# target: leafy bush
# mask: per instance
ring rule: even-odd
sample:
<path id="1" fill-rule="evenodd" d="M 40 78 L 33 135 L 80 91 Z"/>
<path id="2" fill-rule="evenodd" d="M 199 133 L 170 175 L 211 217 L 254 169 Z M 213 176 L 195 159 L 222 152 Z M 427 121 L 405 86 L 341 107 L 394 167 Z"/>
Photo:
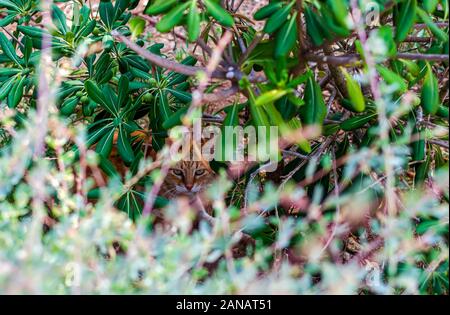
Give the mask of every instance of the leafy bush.
<path id="1" fill-rule="evenodd" d="M 276 293 L 309 293 L 448 294 L 448 2 L 434 0 L 412 1 L 300 0 L 268 2 L 251 14 L 241 8 L 252 1 L 173 0 L 60 1 L 0 0 L 0 289 L 6 293 L 171 293 L 175 294 Z M 219 176 L 206 193 L 215 208 L 213 222 L 203 220 L 194 228 L 195 210 L 181 200 L 168 200 L 155 195 L 163 178 L 167 154 L 175 126 L 189 126 L 200 116 L 205 124 L 224 126 L 276 126 L 280 132 L 277 165 L 276 172 L 266 172 L 267 162 L 232 165 L 219 160 L 210 163 Z M 173 229 L 159 229 L 149 211 L 162 208 Z M 234 253 L 244 231 L 256 244 L 244 247 L 239 259 Z M 167 47 L 169 37 L 177 41 L 174 51 Z"/>

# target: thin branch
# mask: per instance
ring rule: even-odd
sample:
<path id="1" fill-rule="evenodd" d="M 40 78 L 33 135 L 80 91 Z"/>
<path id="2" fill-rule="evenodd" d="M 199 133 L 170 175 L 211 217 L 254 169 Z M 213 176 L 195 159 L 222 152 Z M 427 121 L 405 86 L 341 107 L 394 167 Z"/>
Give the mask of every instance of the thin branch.
<path id="1" fill-rule="evenodd" d="M 361 58 L 359 54 L 354 54 L 338 56 L 328 55 L 319 55 L 311 53 L 307 53 L 304 57 L 309 61 L 334 65 L 355 65 L 362 62 Z M 396 53 L 395 59 L 420 60 L 436 61 L 439 62 L 449 61 L 449 56 L 445 54 L 433 54 L 411 53 Z"/>
<path id="2" fill-rule="evenodd" d="M 19 41 L 17 37 L 16 37 L 4 27 L 2 26 L 1 28 L 15 41 L 23 48 L 24 48 L 24 44 L 23 46 L 22 42 Z"/>
<path id="3" fill-rule="evenodd" d="M 215 93 L 205 93 L 203 96 L 203 100 L 204 102 L 213 103 L 217 102 L 222 101 L 238 93 L 239 89 L 237 85 L 234 85 L 228 89 L 216 91 L 213 92 Z M 224 105 L 227 106 L 228 104 Z"/>
<path id="4" fill-rule="evenodd" d="M 199 46 L 209 55 L 211 55 L 212 49 L 205 43 L 203 39 L 199 37 L 196 41 L 195 43 Z M 150 17 L 142 13 L 138 15 L 147 21 L 153 26 L 155 26 L 157 22 L 158 21 L 156 21 Z M 175 31 L 174 30 L 173 34 L 180 39 L 184 41 L 188 41 L 187 40 L 186 36 Z"/>
<path id="5" fill-rule="evenodd" d="M 183 74 L 190 76 L 195 76 L 199 72 L 206 72 L 206 68 L 202 67 L 192 66 L 185 65 L 171 61 L 154 54 L 147 50 L 139 46 L 118 32 L 114 31 L 110 34 L 117 39 L 122 42 L 129 48 L 136 52 L 140 56 L 156 65 L 161 67 L 167 69 Z M 211 75 L 212 78 L 225 78 L 225 74 L 221 71 L 215 70 Z"/>
<path id="6" fill-rule="evenodd" d="M 433 41 L 433 38 L 429 37 L 422 37 L 414 36 L 410 36 L 403 40 L 403 42 L 419 42 L 428 43 Z"/>
<path id="7" fill-rule="evenodd" d="M 449 55 L 445 54 L 431 54 L 411 53 L 397 53 L 396 57 L 400 59 L 417 60 L 439 61 L 443 62 L 445 61 L 449 61 Z"/>
<path id="8" fill-rule="evenodd" d="M 325 244 L 321 250 L 320 255 L 328 248 L 335 236 L 336 235 L 339 224 L 340 214 L 340 201 L 339 203 L 340 197 L 338 179 L 337 169 L 336 164 L 336 158 L 334 150 L 332 154 L 333 156 L 333 166 L 334 190 L 334 194 L 337 201 L 336 207 L 336 211 L 333 224 L 332 231 Z"/>
<path id="9" fill-rule="evenodd" d="M 255 35 L 255 36 L 250 44 L 246 50 L 241 56 L 238 61 L 238 65 L 242 65 L 243 63 L 248 57 L 251 53 L 256 47 L 262 39 L 264 35 L 262 34 Z"/>
<path id="10" fill-rule="evenodd" d="M 236 7 L 235 8 L 234 7 L 232 11 L 235 13 L 237 12 L 245 0 L 240 0 Z"/>
<path id="11" fill-rule="evenodd" d="M 419 30 L 429 27 L 424 23 L 418 23 L 420 24 L 416 24 L 412 27 L 415 29 Z M 435 25 L 441 28 L 443 28 L 448 27 L 449 23 L 447 22 L 435 22 Z"/>
<path id="12" fill-rule="evenodd" d="M 449 149 L 449 142 L 447 141 L 435 139 L 431 139 L 427 141 L 429 142 L 429 143 L 437 145 L 447 149 Z"/>
<path id="13" fill-rule="evenodd" d="M 282 150 L 280 151 L 284 154 L 282 155 L 287 155 L 294 156 L 301 159 L 306 160 L 312 159 L 310 158 L 312 157 L 305 155 L 301 154 L 297 152 L 289 150 Z"/>

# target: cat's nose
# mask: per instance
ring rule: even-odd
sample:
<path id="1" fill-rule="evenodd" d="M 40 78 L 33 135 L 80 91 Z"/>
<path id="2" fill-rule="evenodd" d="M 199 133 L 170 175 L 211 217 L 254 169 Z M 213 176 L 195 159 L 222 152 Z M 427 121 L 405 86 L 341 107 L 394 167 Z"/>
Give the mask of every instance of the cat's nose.
<path id="1" fill-rule="evenodd" d="M 193 185 L 191 184 L 186 184 L 185 186 L 188 191 L 191 191 L 193 187 Z"/>

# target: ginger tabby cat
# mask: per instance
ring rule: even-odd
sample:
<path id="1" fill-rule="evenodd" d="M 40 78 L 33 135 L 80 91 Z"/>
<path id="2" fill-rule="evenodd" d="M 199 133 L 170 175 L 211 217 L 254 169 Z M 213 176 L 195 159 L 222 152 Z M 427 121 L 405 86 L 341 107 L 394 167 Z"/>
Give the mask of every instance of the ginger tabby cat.
<path id="1" fill-rule="evenodd" d="M 169 170 L 169 171 L 161 188 L 160 194 L 164 197 L 169 199 L 181 196 L 189 197 L 190 199 L 194 197 L 205 190 L 214 178 L 214 174 L 206 161 L 180 161 Z"/>

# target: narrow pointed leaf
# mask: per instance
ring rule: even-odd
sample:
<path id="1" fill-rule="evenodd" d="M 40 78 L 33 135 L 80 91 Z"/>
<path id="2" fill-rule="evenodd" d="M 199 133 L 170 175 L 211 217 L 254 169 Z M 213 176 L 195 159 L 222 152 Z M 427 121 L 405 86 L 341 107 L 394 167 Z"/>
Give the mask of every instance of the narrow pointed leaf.
<path id="1" fill-rule="evenodd" d="M 184 12 L 189 5 L 189 3 L 184 3 L 174 8 L 165 15 L 162 18 L 156 25 L 157 30 L 160 32 L 165 33 L 163 32 L 168 32 L 174 27 L 180 23 L 183 17 L 184 13 Z"/>
<path id="2" fill-rule="evenodd" d="M 292 49 L 295 45 L 297 38 L 297 23 L 296 19 L 297 13 L 294 13 L 291 17 L 282 27 L 279 31 L 276 36 L 275 55 L 276 58 L 287 55 Z"/>
<path id="3" fill-rule="evenodd" d="M 15 51 L 15 49 L 11 43 L 7 38 L 4 33 L 0 33 L 0 46 L 7 57 L 18 65 L 20 66 L 20 62 L 18 57 Z"/>
<path id="4" fill-rule="evenodd" d="M 271 16 L 267 21 L 265 25 L 263 30 L 265 33 L 269 33 L 269 34 L 274 32 L 281 27 L 286 20 L 295 2 L 293 0 L 292 2 L 281 9 L 278 10 L 273 14 Z"/>
<path id="5" fill-rule="evenodd" d="M 198 38 L 200 34 L 200 14 L 197 8 L 196 1 L 192 0 L 187 18 L 187 20 L 188 40 L 191 42 L 195 42 Z"/>
<path id="6" fill-rule="evenodd" d="M 119 129 L 117 143 L 117 148 L 120 155 L 124 162 L 128 165 L 129 165 L 133 162 L 134 158 L 134 153 L 130 144 L 130 139 L 128 134 L 123 126 L 119 125 Z"/>
<path id="7" fill-rule="evenodd" d="M 423 109 L 426 114 L 435 114 L 440 106 L 439 99 L 439 90 L 438 83 L 437 79 L 433 73 L 431 66 L 427 63 L 427 71 L 424 80 L 421 95 L 421 104 Z"/>
<path id="8" fill-rule="evenodd" d="M 217 20 L 217 22 L 223 25 L 223 26 L 230 27 L 234 25 L 234 20 L 233 18 L 220 4 L 213 0 L 203 0 L 204 4 L 208 12 L 213 18 Z"/>
<path id="9" fill-rule="evenodd" d="M 347 93 L 348 93 L 352 105 L 352 109 L 356 112 L 361 112 L 365 110 L 365 102 L 363 94 L 360 86 L 358 82 L 343 68 L 341 68 L 346 80 Z"/>
<path id="10" fill-rule="evenodd" d="M 398 14 L 395 20 L 396 31 L 395 38 L 396 42 L 402 42 L 407 36 L 410 30 L 414 23 L 416 14 L 417 4 L 417 0 L 407 0 L 409 1 L 404 1 L 399 5 L 398 10 Z"/>

